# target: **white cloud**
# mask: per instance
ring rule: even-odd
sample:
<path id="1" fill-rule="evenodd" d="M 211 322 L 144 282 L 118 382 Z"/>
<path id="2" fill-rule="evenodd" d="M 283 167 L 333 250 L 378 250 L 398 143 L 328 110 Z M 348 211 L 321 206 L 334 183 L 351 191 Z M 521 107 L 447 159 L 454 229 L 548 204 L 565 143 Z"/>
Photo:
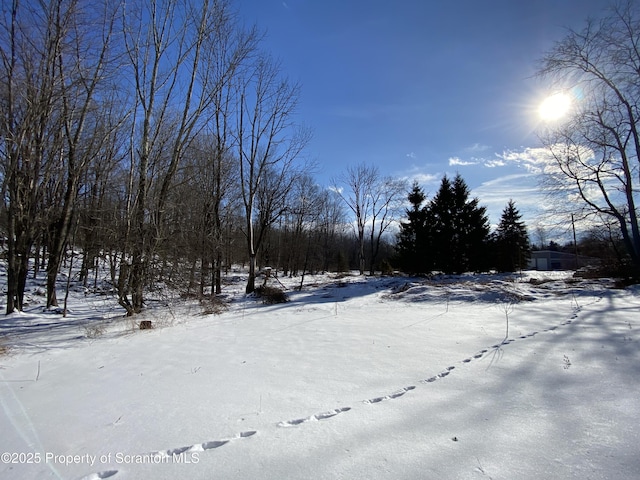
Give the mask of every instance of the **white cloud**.
<path id="1" fill-rule="evenodd" d="M 527 147 L 520 151 L 512 150 L 505 151 L 501 154 L 495 154 L 498 158 L 506 163 L 513 163 L 524 168 L 531 173 L 541 173 L 548 170 L 548 168 L 555 163 L 551 149 L 545 148 L 537 148 Z"/>
<path id="2" fill-rule="evenodd" d="M 502 160 L 498 159 L 494 160 L 485 160 L 483 161 L 483 165 L 488 168 L 492 168 L 505 166 L 506 164 L 507 163 Z"/>
<path id="3" fill-rule="evenodd" d="M 409 152 L 411 153 L 406 154 L 406 157 L 413 159 L 416 159 L 417 157 L 415 153 L 413 152 Z"/>
<path id="4" fill-rule="evenodd" d="M 503 176 L 484 182 L 479 187 L 472 189 L 472 195 L 478 197 L 481 205 L 486 206 L 490 221 L 494 227 L 499 223 L 502 212 L 510 199 L 514 200 L 518 209 L 523 216 L 524 221 L 529 225 L 539 215 L 544 214 L 549 208 L 548 199 L 539 185 L 539 176 L 532 173 L 522 173 Z"/>
<path id="5" fill-rule="evenodd" d="M 476 161 L 467 161 L 463 160 L 458 157 L 453 157 L 449 158 L 449 166 L 467 166 L 476 165 L 479 163 Z"/>
<path id="6" fill-rule="evenodd" d="M 428 185 L 437 184 L 440 180 L 441 177 L 439 175 L 423 173 L 417 173 L 411 174 L 404 178 L 410 183 L 414 181 L 418 182 L 419 185 Z"/>

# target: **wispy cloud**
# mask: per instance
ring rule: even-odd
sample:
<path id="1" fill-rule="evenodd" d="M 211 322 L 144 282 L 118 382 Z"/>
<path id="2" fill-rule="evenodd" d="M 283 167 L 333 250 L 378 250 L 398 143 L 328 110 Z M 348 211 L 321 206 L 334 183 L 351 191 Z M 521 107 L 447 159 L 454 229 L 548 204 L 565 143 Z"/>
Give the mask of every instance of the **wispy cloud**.
<path id="1" fill-rule="evenodd" d="M 485 160 L 483 161 L 483 165 L 488 168 L 492 168 L 505 166 L 506 162 L 500 159 L 494 159 L 492 160 Z"/>
<path id="2" fill-rule="evenodd" d="M 533 174 L 546 173 L 553 170 L 555 163 L 551 149 L 547 148 L 540 148 L 526 147 L 520 150 L 506 150 L 501 153 L 494 153 L 493 157 L 480 155 L 476 156 L 470 156 L 468 159 L 457 156 L 450 157 L 448 162 L 449 166 L 467 166 L 480 165 L 486 168 L 494 168 L 510 166 L 517 166 L 523 168 L 528 172 Z M 485 152 L 491 147 L 478 144 L 473 145 L 464 151 L 480 153 Z"/>
<path id="3" fill-rule="evenodd" d="M 411 159 L 416 159 L 417 157 L 415 153 L 413 152 L 409 152 L 411 153 L 407 153 L 406 156 L 407 157 Z"/>
<path id="4" fill-rule="evenodd" d="M 410 180 L 415 181 L 422 185 L 428 185 L 435 184 L 440 181 L 440 175 L 422 173 L 418 174 L 412 176 Z"/>
<path id="5" fill-rule="evenodd" d="M 486 206 L 492 226 L 496 226 L 506 205 L 510 199 L 514 200 L 526 223 L 531 223 L 540 215 L 545 214 L 550 207 L 549 202 L 539 184 L 539 176 L 533 173 L 523 173 L 503 176 L 484 182 L 479 187 L 472 189 L 472 195 L 478 197 L 481 205 Z"/>
<path id="6" fill-rule="evenodd" d="M 478 161 L 474 159 L 475 160 L 463 160 L 458 157 L 450 157 L 449 160 L 449 166 L 466 166 L 477 165 Z"/>
<path id="7" fill-rule="evenodd" d="M 481 144 L 479 143 L 474 143 L 474 144 L 470 146 L 465 148 L 463 152 L 473 154 L 477 154 L 488 151 L 492 148 L 490 146 Z"/>
<path id="8" fill-rule="evenodd" d="M 509 150 L 505 151 L 501 154 L 495 154 L 500 159 L 506 163 L 516 164 L 524 168 L 529 172 L 538 174 L 547 171 L 550 166 L 555 163 L 553 157 L 551 150 L 547 148 L 536 148 L 528 147 L 521 150 Z"/>
<path id="9" fill-rule="evenodd" d="M 411 184 L 415 181 L 420 185 L 424 187 L 428 187 L 436 185 L 440 182 L 441 176 L 438 174 L 431 174 L 418 171 L 414 171 L 413 173 L 405 173 L 404 175 L 400 175 L 401 179 L 406 181 L 409 186 Z"/>

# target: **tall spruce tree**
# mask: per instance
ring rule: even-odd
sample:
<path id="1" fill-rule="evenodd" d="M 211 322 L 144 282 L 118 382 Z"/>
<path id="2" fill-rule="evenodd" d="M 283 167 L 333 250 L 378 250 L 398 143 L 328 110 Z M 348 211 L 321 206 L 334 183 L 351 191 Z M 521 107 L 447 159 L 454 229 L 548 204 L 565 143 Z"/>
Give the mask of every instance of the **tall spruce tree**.
<path id="1" fill-rule="evenodd" d="M 426 221 L 426 210 L 423 204 L 426 198 L 425 193 L 415 180 L 407 198 L 411 205 L 406 211 L 407 222 L 400 222 L 400 229 L 397 237 L 396 250 L 396 262 L 398 267 L 404 271 L 410 273 L 424 273 L 430 270 L 430 265 L 425 235 Z"/>
<path id="2" fill-rule="evenodd" d="M 453 273 L 453 267 L 452 257 L 458 256 L 457 240 L 457 236 L 454 230 L 454 203 L 452 185 L 446 174 L 442 179 L 439 189 L 436 194 L 429 203 L 427 209 L 426 233 L 428 237 L 434 260 L 434 269 L 443 271 L 447 273 Z"/>
<path id="3" fill-rule="evenodd" d="M 461 273 L 466 271 L 483 269 L 486 265 L 486 252 L 489 230 L 489 224 L 485 207 L 481 207 L 477 198 L 469 199 L 470 190 L 462 178 L 458 173 L 452 182 L 444 175 L 439 190 L 428 206 L 426 225 L 427 234 L 430 240 L 431 252 L 435 261 L 433 267 L 447 273 Z"/>
<path id="4" fill-rule="evenodd" d="M 514 200 L 510 200 L 503 211 L 500 222 L 494 237 L 495 261 L 497 270 L 504 272 L 512 272 L 527 266 L 531 249 L 527 229 L 524 222 L 521 221 L 521 214 L 515 206 Z"/>

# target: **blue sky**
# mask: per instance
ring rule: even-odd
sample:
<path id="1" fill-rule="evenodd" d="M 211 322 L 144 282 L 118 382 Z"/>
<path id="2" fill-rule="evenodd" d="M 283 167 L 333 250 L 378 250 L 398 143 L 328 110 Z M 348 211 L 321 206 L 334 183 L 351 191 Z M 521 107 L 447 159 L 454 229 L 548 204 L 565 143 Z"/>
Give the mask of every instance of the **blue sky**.
<path id="1" fill-rule="evenodd" d="M 567 28 L 581 29 L 587 17 L 599 17 L 610 2 L 602 0 L 354 0 L 237 0 L 243 21 L 256 24 L 268 33 L 263 45 L 282 61 L 285 73 L 303 86 L 298 119 L 310 127 L 314 135 L 306 153 L 319 164 L 318 181 L 328 186 L 330 178 L 351 165 L 363 162 L 378 166 L 382 173 L 419 181 L 429 195 L 435 193 L 442 175 L 460 173 L 496 223 L 510 197 L 532 225 L 542 202 L 535 173 L 539 123 L 537 107 L 549 92 L 541 81 L 533 77 L 538 59 L 564 36 Z"/>

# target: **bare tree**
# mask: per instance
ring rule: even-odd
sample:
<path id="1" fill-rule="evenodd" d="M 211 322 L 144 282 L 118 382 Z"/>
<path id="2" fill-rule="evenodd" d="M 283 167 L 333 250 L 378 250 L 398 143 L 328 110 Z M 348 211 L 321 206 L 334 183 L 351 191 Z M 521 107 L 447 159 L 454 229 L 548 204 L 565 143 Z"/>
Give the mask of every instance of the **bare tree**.
<path id="1" fill-rule="evenodd" d="M 375 262 L 380 250 L 381 241 L 384 235 L 398 218 L 402 213 L 402 209 L 405 193 L 407 189 L 406 182 L 402 180 L 390 177 L 386 177 L 379 180 L 371 193 L 371 220 L 369 230 L 370 254 L 370 274 L 374 276 L 375 270 Z"/>
<path id="2" fill-rule="evenodd" d="M 344 174 L 333 180 L 333 186 L 345 203 L 355 216 L 355 223 L 354 228 L 358 243 L 358 261 L 360 274 L 364 276 L 366 265 L 365 247 L 366 235 L 365 237 L 366 228 L 372 214 L 373 195 L 379 178 L 379 170 L 375 167 L 362 163 L 354 167 L 350 165 Z"/>
<path id="3" fill-rule="evenodd" d="M 601 21 L 590 20 L 582 31 L 572 31 L 543 58 L 539 72 L 542 77 L 552 79 L 556 88 L 577 91 L 575 111 L 570 120 L 549 129 L 543 140 L 550 149 L 556 169 L 551 172 L 560 192 L 577 195 L 588 213 L 610 217 L 618 224 L 626 249 L 636 272 L 640 275 L 640 235 L 636 197 L 640 182 L 640 90 L 638 84 L 640 77 L 640 12 L 637 2 L 617 3 Z"/>
<path id="4" fill-rule="evenodd" d="M 232 19 L 215 24 L 215 34 L 211 36 L 206 52 L 205 57 L 211 77 L 210 92 L 212 100 L 210 105 L 211 117 L 209 124 L 212 140 L 209 167 L 213 174 L 211 187 L 211 236 L 214 241 L 212 259 L 214 278 L 214 289 L 216 294 L 221 293 L 224 235 L 223 223 L 225 195 L 230 189 L 228 172 L 233 170 L 228 163 L 233 155 L 234 144 L 233 131 L 234 108 L 239 104 L 234 96 L 239 93 L 236 87 L 238 78 L 243 76 L 251 65 L 252 56 L 257 52 L 259 36 L 255 27 L 247 30 L 239 28 Z"/>
<path id="5" fill-rule="evenodd" d="M 85 170 L 78 206 L 79 228 L 77 239 L 82 255 L 79 280 L 88 287 L 89 271 L 94 268 L 94 287 L 97 287 L 98 276 L 97 261 L 112 249 L 110 244 L 118 245 L 120 241 L 112 241 L 116 235 L 117 206 L 119 197 L 124 191 L 122 179 L 124 166 L 122 162 L 126 155 L 125 140 L 127 112 L 127 106 L 118 95 L 116 91 L 112 91 L 109 97 L 102 96 L 100 104 L 99 114 L 90 127 L 94 138 L 100 141 L 90 149 L 95 153 L 92 160 Z"/>
<path id="6" fill-rule="evenodd" d="M 101 111 L 97 97 L 114 66 L 109 57 L 117 12 L 109 3 L 88 5 L 74 0 L 68 3 L 60 1 L 54 2 L 50 21 L 55 29 L 61 32 L 54 73 L 60 93 L 60 98 L 58 115 L 62 133 L 61 155 L 62 163 L 58 179 L 61 196 L 59 205 L 51 205 L 48 216 L 48 246 L 49 254 L 47 266 L 47 307 L 58 306 L 55 285 L 69 235 L 78 194 L 87 167 L 110 136 L 110 132 L 101 117 L 107 113 Z"/>
<path id="7" fill-rule="evenodd" d="M 287 197 L 298 171 L 295 163 L 309 139 L 309 132 L 295 127 L 293 118 L 299 95 L 299 87 L 282 78 L 280 65 L 268 57 L 263 56 L 257 59 L 254 68 L 238 83 L 235 136 L 236 153 L 239 164 L 241 193 L 244 209 L 244 230 L 249 260 L 249 276 L 245 292 L 250 293 L 255 290 L 256 264 L 257 251 L 264 237 L 265 230 L 273 223 L 284 210 L 283 200 Z M 261 206 L 258 210 L 258 198 Z"/>
<path id="8" fill-rule="evenodd" d="M 203 2 L 170 0 L 149 0 L 126 7 L 123 12 L 122 30 L 127 61 L 126 71 L 133 82 L 134 110 L 129 151 L 132 168 L 131 196 L 128 205 L 129 229 L 126 242 L 129 255 L 123 255 L 119 283 L 119 301 L 129 315 L 140 312 L 143 307 L 143 291 L 147 272 L 154 250 L 164 235 L 164 217 L 169 191 L 186 149 L 204 122 L 204 116 L 211 101 L 209 84 L 211 77 L 203 60 L 203 50 L 210 36 L 215 34 L 217 22 L 224 22 L 230 5 L 224 0 L 207 0 Z"/>
<path id="9" fill-rule="evenodd" d="M 60 116 L 58 108 L 62 95 L 56 76 L 61 49 L 66 33 L 66 12 L 62 12 L 61 2 L 54 2 L 50 5 L 38 2 L 31 6 L 22 8 L 18 0 L 14 0 L 2 12 L 0 31 L 0 60 L 2 64 L 0 76 L 0 92 L 2 105 L 0 122 L 1 136 L 3 207 L 7 220 L 7 257 L 8 271 L 7 294 L 7 313 L 22 309 L 30 253 L 35 240 L 40 236 L 46 223 L 44 206 L 47 187 L 62 166 L 62 142 Z"/>
<path id="10" fill-rule="evenodd" d="M 199 294 L 204 295 L 206 287 L 211 286 L 214 293 L 221 293 L 221 271 L 223 247 L 226 242 L 224 224 L 224 209 L 237 202 L 239 195 L 237 184 L 237 162 L 231 157 L 217 158 L 218 151 L 214 135 L 202 131 L 186 151 L 185 162 L 176 175 L 176 184 L 169 198 L 167 212 L 167 221 L 171 228 L 171 234 L 164 249 L 163 254 L 171 258 L 170 262 L 176 270 L 184 269 L 185 260 L 189 266 L 188 289 L 192 288 L 196 282 L 199 266 Z"/>
<path id="11" fill-rule="evenodd" d="M 318 241 L 322 259 L 321 270 L 328 271 L 333 263 L 337 261 L 340 252 L 338 247 L 340 239 L 345 236 L 349 228 L 347 223 L 342 201 L 339 195 L 332 189 L 323 191 L 318 211 L 318 216 L 316 224 L 319 237 Z"/>
<path id="12" fill-rule="evenodd" d="M 301 270 L 303 277 L 309 262 L 312 239 L 318 232 L 314 232 L 324 198 L 321 194 L 318 186 L 310 175 L 302 174 L 295 180 L 290 197 L 287 202 L 288 206 L 285 217 L 284 228 L 280 228 L 280 237 L 284 237 L 283 253 L 284 261 L 284 269 L 291 275 L 298 275 Z"/>
<path id="13" fill-rule="evenodd" d="M 358 243 L 359 270 L 361 275 L 365 274 L 366 262 L 365 247 L 368 239 L 369 245 L 370 275 L 374 274 L 375 260 L 380 250 L 381 240 L 400 213 L 406 187 L 405 182 L 391 177 L 381 177 L 378 168 L 362 163 L 354 167 L 350 166 L 343 175 L 333 180 L 333 187 L 354 215 L 354 228 Z"/>

